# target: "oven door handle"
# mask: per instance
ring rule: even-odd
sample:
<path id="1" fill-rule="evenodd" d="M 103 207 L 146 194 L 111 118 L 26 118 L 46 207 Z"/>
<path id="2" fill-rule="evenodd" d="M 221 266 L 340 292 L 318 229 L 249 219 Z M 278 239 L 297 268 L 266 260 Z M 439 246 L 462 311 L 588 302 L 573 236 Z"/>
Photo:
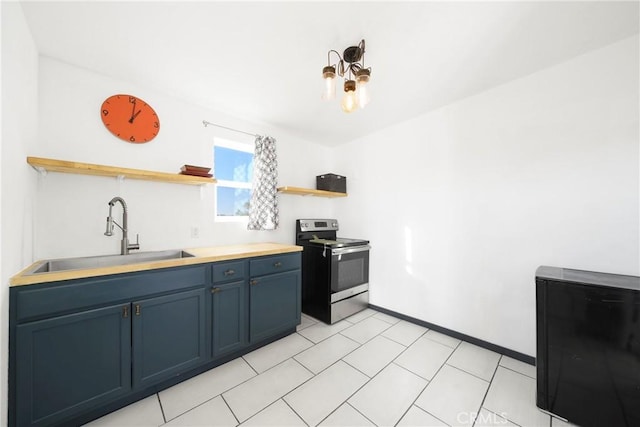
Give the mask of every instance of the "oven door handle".
<path id="1" fill-rule="evenodd" d="M 336 256 L 348 254 L 353 253 L 368 251 L 371 249 L 371 245 L 362 245 L 364 246 L 360 246 L 343 248 L 332 249 L 331 252 L 331 256 L 336 255 Z"/>

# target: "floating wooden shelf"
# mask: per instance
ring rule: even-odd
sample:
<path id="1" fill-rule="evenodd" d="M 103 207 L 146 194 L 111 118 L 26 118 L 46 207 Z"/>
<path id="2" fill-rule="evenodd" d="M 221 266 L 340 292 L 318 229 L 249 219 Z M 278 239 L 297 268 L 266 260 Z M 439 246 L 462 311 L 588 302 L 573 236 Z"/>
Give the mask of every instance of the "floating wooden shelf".
<path id="1" fill-rule="evenodd" d="M 347 193 L 334 192 L 330 191 L 310 189 L 297 187 L 286 186 L 284 187 L 280 187 L 277 189 L 279 193 L 307 196 L 323 197 L 332 198 L 343 197 L 347 197 Z"/>
<path id="2" fill-rule="evenodd" d="M 27 157 L 27 162 L 38 171 L 46 171 L 99 176 L 115 177 L 162 182 L 191 185 L 201 185 L 215 183 L 216 179 L 210 178 L 186 175 L 135 169 L 67 161 L 35 157 Z"/>

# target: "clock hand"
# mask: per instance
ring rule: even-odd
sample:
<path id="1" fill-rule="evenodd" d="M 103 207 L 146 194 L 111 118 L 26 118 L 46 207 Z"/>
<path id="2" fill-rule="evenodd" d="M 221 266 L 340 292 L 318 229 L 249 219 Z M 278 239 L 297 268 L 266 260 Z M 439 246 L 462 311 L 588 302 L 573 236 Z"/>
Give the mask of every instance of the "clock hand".
<path id="1" fill-rule="evenodd" d="M 141 110 L 137 110 L 139 111 L 137 112 L 133 115 L 132 116 L 129 121 L 129 123 L 133 123 L 135 118 L 140 114 Z"/>
<path id="2" fill-rule="evenodd" d="M 136 100 L 134 97 L 132 103 L 133 103 L 131 117 L 129 121 L 132 123 L 134 118 L 134 114 L 136 105 Z"/>

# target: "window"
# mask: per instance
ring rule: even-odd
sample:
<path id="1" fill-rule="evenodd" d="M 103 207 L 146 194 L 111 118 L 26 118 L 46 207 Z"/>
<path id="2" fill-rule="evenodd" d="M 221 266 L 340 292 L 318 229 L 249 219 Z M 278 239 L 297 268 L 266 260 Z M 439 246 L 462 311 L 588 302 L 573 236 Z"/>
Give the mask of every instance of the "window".
<path id="1" fill-rule="evenodd" d="M 216 192 L 216 220 L 243 220 L 248 218 L 251 193 L 253 165 L 253 145 L 215 138 L 214 143 L 214 170 L 217 181 Z"/>

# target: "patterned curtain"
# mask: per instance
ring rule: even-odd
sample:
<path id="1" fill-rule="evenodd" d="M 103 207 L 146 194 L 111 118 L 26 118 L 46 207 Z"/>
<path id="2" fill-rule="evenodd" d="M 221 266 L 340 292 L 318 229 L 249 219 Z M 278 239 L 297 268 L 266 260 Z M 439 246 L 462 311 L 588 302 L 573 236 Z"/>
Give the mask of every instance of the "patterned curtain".
<path id="1" fill-rule="evenodd" d="M 278 227 L 279 221 L 279 213 L 277 205 L 277 165 L 276 142 L 274 138 L 267 136 L 261 136 L 257 135 L 255 141 L 252 192 L 249 211 L 249 220 L 247 228 L 250 230 L 274 230 Z"/>

